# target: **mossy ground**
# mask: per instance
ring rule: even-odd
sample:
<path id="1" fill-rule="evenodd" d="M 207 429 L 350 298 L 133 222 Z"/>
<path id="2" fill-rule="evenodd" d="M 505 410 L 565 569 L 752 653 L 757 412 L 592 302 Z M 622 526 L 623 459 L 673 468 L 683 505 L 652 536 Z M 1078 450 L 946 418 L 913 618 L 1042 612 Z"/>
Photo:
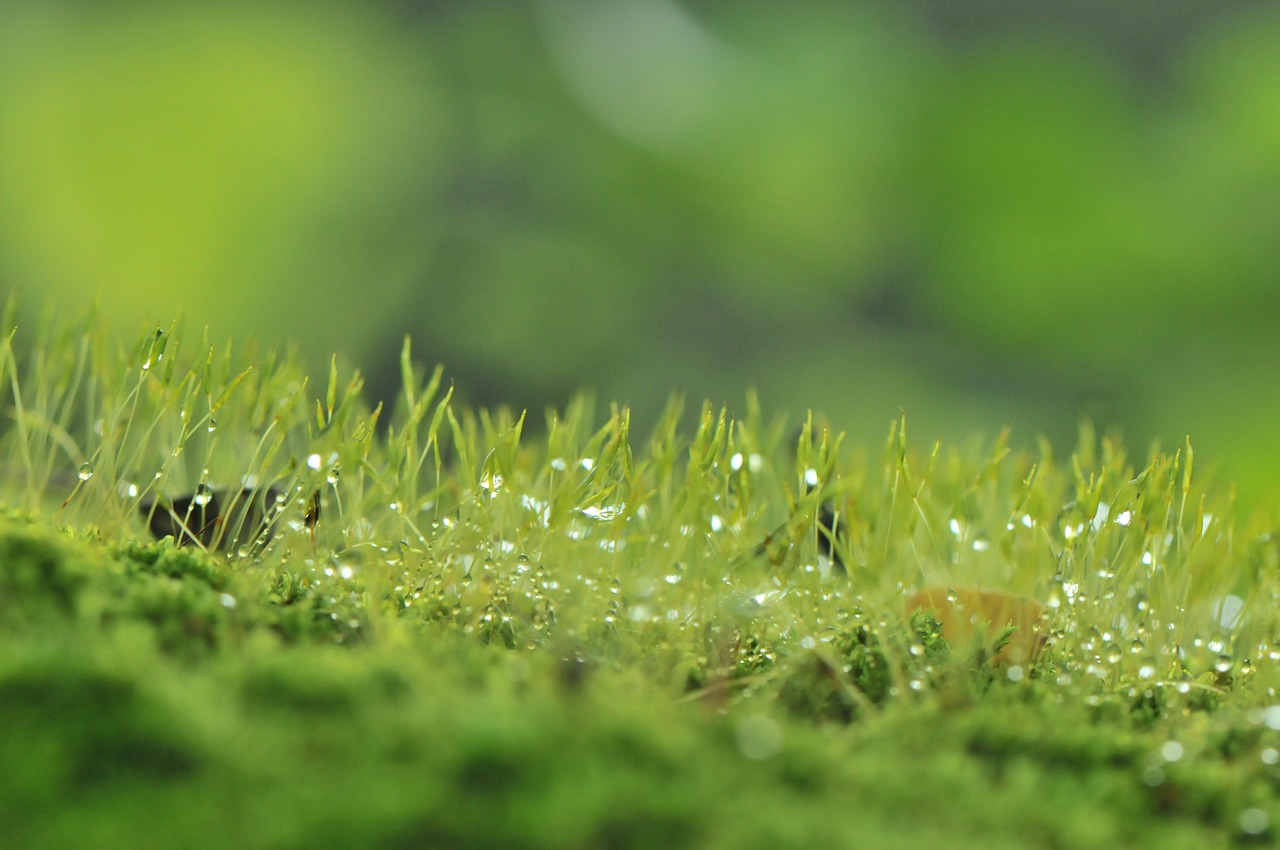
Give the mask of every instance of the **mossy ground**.
<path id="1" fill-rule="evenodd" d="M 0 523 L 0 814 L 7 847 L 779 847 L 1211 847 L 1273 840 L 1280 813 L 1280 623 L 1275 612 L 1280 551 L 1270 518 L 1235 519 L 1229 490 L 1201 492 L 1188 448 L 1135 461 L 1085 429 L 1074 455 L 1008 451 L 1004 439 L 916 451 L 898 422 L 876 452 L 848 451 L 823 427 L 767 417 L 753 398 L 738 413 L 673 404 L 649 435 L 636 436 L 625 408 L 598 417 L 583 398 L 534 427 L 525 417 L 460 408 L 435 374 L 423 381 L 406 350 L 404 393 L 393 409 L 370 410 L 337 366 L 315 395 L 289 358 L 200 347 L 185 354 L 172 330 L 150 334 L 132 350 L 115 350 L 90 322 L 77 326 L 45 322 L 25 346 L 12 336 L 0 352 L 0 375 L 8 387 L 4 491 L 10 510 Z M 1044 601 L 1046 650 L 1029 663 L 992 666 L 993 645 L 946 645 L 935 618 L 903 611 L 902 598 L 923 585 L 994 588 Z M 284 495 L 279 519 L 257 539 L 211 551 L 150 539 L 140 504 L 204 487 L 275 487 Z M 817 519 L 826 504 L 839 514 L 838 565 L 822 556 Z M 310 528 L 306 506 L 320 492 L 322 519 Z"/>

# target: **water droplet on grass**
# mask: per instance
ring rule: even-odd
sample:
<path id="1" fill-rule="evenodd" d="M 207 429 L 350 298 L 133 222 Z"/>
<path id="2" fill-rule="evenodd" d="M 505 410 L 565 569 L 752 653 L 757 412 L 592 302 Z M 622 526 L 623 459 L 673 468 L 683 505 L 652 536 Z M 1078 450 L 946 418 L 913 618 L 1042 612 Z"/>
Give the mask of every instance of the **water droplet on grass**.
<path id="1" fill-rule="evenodd" d="M 93 477 L 95 469 L 92 463 L 86 462 L 81 464 L 78 471 L 78 478 L 82 481 L 88 481 Z"/>
<path id="2" fill-rule="evenodd" d="M 610 521 L 617 517 L 626 507 L 626 503 L 620 503 L 616 505 L 610 505 L 590 506 L 581 510 L 581 513 L 586 517 L 600 521 Z"/>

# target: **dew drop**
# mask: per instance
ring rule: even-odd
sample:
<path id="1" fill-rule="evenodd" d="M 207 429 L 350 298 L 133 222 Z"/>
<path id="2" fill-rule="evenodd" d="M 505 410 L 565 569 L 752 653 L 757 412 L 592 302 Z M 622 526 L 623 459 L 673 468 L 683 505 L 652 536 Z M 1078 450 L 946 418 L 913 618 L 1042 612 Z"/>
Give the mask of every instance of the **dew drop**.
<path id="1" fill-rule="evenodd" d="M 87 481 L 93 477 L 95 469 L 92 463 L 86 462 L 79 466 L 78 475 L 79 480 L 83 481 Z"/>
<path id="2" fill-rule="evenodd" d="M 210 433 L 214 433 L 217 429 L 218 424 L 216 419 L 210 418 L 207 427 L 207 431 Z"/>

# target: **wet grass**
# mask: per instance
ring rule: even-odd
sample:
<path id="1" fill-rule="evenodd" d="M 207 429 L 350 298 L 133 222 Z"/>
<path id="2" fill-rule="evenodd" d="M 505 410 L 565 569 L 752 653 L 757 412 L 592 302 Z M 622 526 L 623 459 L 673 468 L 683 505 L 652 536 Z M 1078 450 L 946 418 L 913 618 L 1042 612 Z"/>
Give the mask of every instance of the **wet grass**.
<path id="1" fill-rule="evenodd" d="M 634 434 L 628 411 L 580 399 L 544 417 L 458 407 L 439 373 L 418 370 L 406 343 L 402 395 L 390 408 L 369 409 L 358 376 L 337 367 L 312 386 L 287 354 L 210 347 L 163 328 L 118 348 L 90 320 L 37 322 L 0 342 L 5 515 L 0 520 L 0 809 L 7 847 L 778 847 L 838 843 L 882 847 L 1221 847 L 1275 839 L 1280 775 L 1280 548 L 1273 517 L 1235 517 L 1229 486 L 1201 489 L 1189 445 L 1136 458 L 1085 428 L 1073 454 L 1009 452 L 1003 437 L 964 446 L 916 445 L 895 422 L 884 445 L 858 450 L 811 420 L 773 418 L 749 397 L 737 412 L 672 403 L 652 433 Z M 1039 620 L 968 624 L 990 598 L 1039 600 Z M 907 612 L 903 600 L 920 591 L 944 610 Z"/>

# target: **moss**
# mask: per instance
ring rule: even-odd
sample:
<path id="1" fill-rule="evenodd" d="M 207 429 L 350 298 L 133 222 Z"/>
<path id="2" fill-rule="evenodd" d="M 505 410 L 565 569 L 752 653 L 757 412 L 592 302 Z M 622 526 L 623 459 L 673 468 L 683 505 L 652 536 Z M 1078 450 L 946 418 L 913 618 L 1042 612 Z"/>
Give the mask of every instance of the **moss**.
<path id="1" fill-rule="evenodd" d="M 750 398 L 741 417 L 706 407 L 682 427 L 677 405 L 649 439 L 635 437 L 625 408 L 597 421 L 585 399 L 550 417 L 540 434 L 512 413 L 454 406 L 438 372 L 423 382 L 407 361 L 404 397 L 384 421 L 335 370 L 322 400 L 306 399 L 287 359 L 255 378 L 221 356 L 157 372 L 125 360 L 83 365 L 90 419 L 79 421 L 76 404 L 25 416 L 23 429 L 1 434 L 22 475 L 18 510 L 0 521 L 0 806 L 11 847 L 114 846 L 265 847 L 801 847 L 860 844 L 881 847 L 1205 847 L 1268 838 L 1280 809 L 1276 596 L 1271 518 L 1236 519 L 1226 496 L 1193 480 L 1190 448 L 1132 463 L 1117 444 L 1087 437 L 1068 464 L 994 445 L 916 453 L 895 423 L 882 460 L 860 460 L 810 421 L 793 444 Z M 204 551 L 199 538 L 154 540 L 136 507 L 162 487 L 171 499 L 208 478 L 223 489 L 252 478 L 286 496 L 270 539 L 246 551 Z M 954 609 L 909 613 L 902 601 L 925 587 L 963 599 L 1037 598 L 1017 622 L 964 623 Z M 70 444 L 97 470 L 65 491 L 44 478 Z M 1036 651 L 1002 657 L 1004 647 L 1024 637 Z M 62 528 L 38 517 L 52 496 Z M 20 381 L 56 374 L 56 356 Z"/>
<path id="2" fill-rule="evenodd" d="M 107 789 L 129 785 L 147 787 L 192 777 L 204 760 L 200 748 L 180 735 L 180 726 L 167 707 L 143 692 L 130 677 L 81 667 L 74 659 L 57 659 L 41 664 L 26 664 L 0 673 L 0 714 L 5 720 L 0 731 L 0 760 L 5 766 L 0 804 L 15 821 L 30 815 L 25 809 L 52 810 Z"/>
<path id="3" fill-rule="evenodd" d="M 81 592 L 88 580 L 84 566 L 79 559 L 68 554 L 66 545 L 57 533 L 45 526 L 15 525 L 6 522 L 0 525 L 0 561 L 5 567 L 0 573 L 0 626 L 8 628 L 35 628 L 52 619 L 72 618 L 76 615 Z"/>

